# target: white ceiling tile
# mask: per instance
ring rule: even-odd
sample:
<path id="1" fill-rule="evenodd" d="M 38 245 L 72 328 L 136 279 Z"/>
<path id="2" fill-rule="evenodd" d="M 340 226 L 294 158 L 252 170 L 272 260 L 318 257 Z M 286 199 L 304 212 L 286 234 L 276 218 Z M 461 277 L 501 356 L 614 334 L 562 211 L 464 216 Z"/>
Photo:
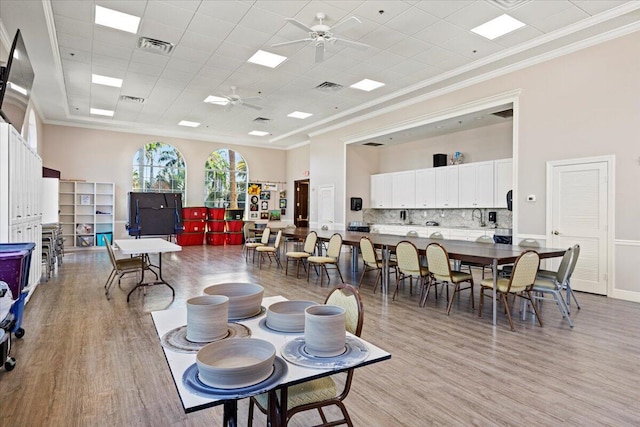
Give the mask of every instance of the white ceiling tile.
<path id="1" fill-rule="evenodd" d="M 619 0 L 571 0 L 574 4 L 586 12 L 591 15 L 595 15 L 626 3 L 629 1 Z"/>
<path id="2" fill-rule="evenodd" d="M 395 0 L 388 0 L 384 1 L 378 0 L 366 1 L 359 7 L 353 11 L 353 15 L 371 20 L 379 24 L 383 24 L 397 17 L 412 7 L 412 6 L 404 2 Z M 383 10 L 383 14 L 379 12 Z"/>
<path id="3" fill-rule="evenodd" d="M 137 0 L 133 1 L 129 0 L 94 0 L 96 5 L 108 8 L 121 12 L 129 14 L 140 17 L 142 17 L 148 2 L 147 0 Z"/>
<path id="4" fill-rule="evenodd" d="M 95 54 L 92 57 L 92 66 L 93 70 L 110 70 L 109 72 L 112 74 L 124 75 L 127 70 L 129 65 L 129 61 L 116 58 Z"/>
<path id="5" fill-rule="evenodd" d="M 405 57 L 410 58 L 428 49 L 433 45 L 414 38 L 409 37 L 401 40 L 389 48 L 390 51 L 396 54 L 401 55 Z"/>
<path id="6" fill-rule="evenodd" d="M 566 9 L 554 15 L 547 17 L 544 21 L 538 22 L 534 25 L 537 29 L 545 33 L 549 33 L 564 27 L 575 23 L 581 20 L 589 17 L 589 14 L 577 7 Z"/>
<path id="7" fill-rule="evenodd" d="M 194 12 L 198 9 L 201 3 L 201 0 L 154 0 L 154 3 L 159 3 L 164 4 Z"/>
<path id="8" fill-rule="evenodd" d="M 184 28 L 180 28 L 167 25 L 159 21 L 149 19 L 145 19 L 138 33 L 141 36 L 155 39 L 174 44 L 178 43 L 184 33 Z"/>
<path id="9" fill-rule="evenodd" d="M 150 1 L 147 5 L 145 12 L 143 26 L 147 20 L 151 20 L 167 26 L 176 27 L 183 32 L 190 22 L 194 15 L 194 11 L 180 7 L 177 5 L 165 2 L 154 1 Z"/>
<path id="10" fill-rule="evenodd" d="M 258 31 L 252 29 L 238 24 L 230 33 L 225 41 L 233 44 L 250 47 L 256 51 L 259 49 L 270 39 L 272 35 Z"/>
<path id="11" fill-rule="evenodd" d="M 179 45 L 178 44 L 178 48 L 183 48 L 181 47 L 197 50 L 208 56 L 212 55 L 217 49 L 223 39 L 214 38 L 205 36 L 194 32 L 190 30 L 184 33 Z"/>
<path id="12" fill-rule="evenodd" d="M 138 97 L 147 98 L 155 85 L 157 79 L 150 76 L 129 71 L 125 77 L 121 91 L 122 94 Z"/>
<path id="13" fill-rule="evenodd" d="M 422 29 L 434 24 L 440 19 L 417 8 L 410 8 L 401 14 L 388 21 L 385 25 L 387 27 L 392 28 L 405 34 L 410 35 L 414 34 Z"/>
<path id="14" fill-rule="evenodd" d="M 319 20 L 315 17 L 319 12 L 324 13 L 326 17 L 323 22 L 325 25 L 332 26 L 344 19 L 352 15 L 344 10 L 322 1 L 313 1 L 308 3 L 293 17 L 302 23 L 310 27 L 319 24 Z"/>
<path id="15" fill-rule="evenodd" d="M 461 9 L 445 18 L 446 21 L 465 29 L 469 30 L 501 15 L 505 13 L 503 10 L 484 1 L 476 1 Z"/>
<path id="16" fill-rule="evenodd" d="M 383 68 L 388 67 L 392 64 L 396 64 L 405 60 L 403 56 L 388 52 L 383 52 L 362 62 L 367 65 L 363 70 L 366 74 L 366 68 L 370 66 Z"/>
<path id="17" fill-rule="evenodd" d="M 257 50 L 256 48 L 249 47 L 232 43 L 226 41 L 221 44 L 215 54 L 225 56 L 246 62 Z M 267 67 L 259 66 L 255 65 L 260 69 L 264 71 L 268 69 Z"/>
<path id="18" fill-rule="evenodd" d="M 259 32 L 269 34 L 269 35 L 273 34 L 279 30 L 286 24 L 286 22 L 283 16 L 279 14 L 271 12 L 268 10 L 257 7 L 249 10 L 239 23 L 240 26 L 246 27 Z M 268 5 L 272 5 L 270 1 Z"/>
<path id="19" fill-rule="evenodd" d="M 231 72 L 244 64 L 248 60 L 249 56 L 242 55 L 238 58 L 233 57 L 223 54 L 220 49 L 214 54 L 210 57 L 205 65 L 205 69 L 211 68 L 213 72 L 213 70 L 218 69 L 222 70 L 226 72 Z M 251 54 L 256 53 L 252 52 Z"/>
<path id="20" fill-rule="evenodd" d="M 201 14 L 196 14 L 187 29 L 189 31 L 209 37 L 220 39 L 225 39 L 235 26 L 234 24 L 209 16 Z"/>
<path id="21" fill-rule="evenodd" d="M 78 49 L 83 51 L 90 52 L 92 49 L 92 44 L 91 39 L 80 37 L 62 33 L 63 34 L 58 34 L 58 43 L 60 47 L 65 47 L 69 49 L 69 51 L 73 51 L 74 49 Z"/>
<path id="22" fill-rule="evenodd" d="M 176 47 L 171 56 L 171 62 L 175 62 L 181 60 L 194 65 L 197 64 L 201 66 L 205 64 L 211 56 L 208 52 L 202 52 L 202 51 L 186 47 L 181 45 Z"/>
<path id="23" fill-rule="evenodd" d="M 53 0 L 51 4 L 54 14 L 80 20 L 88 23 L 93 21 L 94 11 L 94 7 L 93 3 L 88 1 L 66 0 Z"/>
<path id="24" fill-rule="evenodd" d="M 88 22 L 78 19 L 69 18 L 64 16 L 58 16 L 55 20 L 55 27 L 57 33 L 62 33 L 80 37 L 91 38 L 93 37 L 93 32 L 94 26 L 92 23 Z"/>
<path id="25" fill-rule="evenodd" d="M 97 41 L 93 43 L 93 49 L 94 53 L 105 56 L 128 60 L 130 59 L 134 52 L 134 48 L 128 48 L 120 46 L 102 43 Z"/>
<path id="26" fill-rule="evenodd" d="M 489 55 L 497 52 L 500 50 L 500 46 L 479 36 L 472 33 L 466 33 L 445 42 L 440 45 L 442 48 L 469 58 L 475 59 Z"/>
<path id="27" fill-rule="evenodd" d="M 507 47 L 511 47 L 526 42 L 535 38 L 543 35 L 543 33 L 537 29 L 533 27 L 529 26 L 525 26 L 507 34 L 497 38 L 492 41 L 494 43 L 501 46 Z"/>
<path id="28" fill-rule="evenodd" d="M 211 17 L 230 23 L 235 24 L 245 15 L 252 5 L 248 2 L 234 1 L 203 1 L 198 9 L 198 15 L 202 14 Z"/>
<path id="29" fill-rule="evenodd" d="M 415 4 L 415 7 L 419 8 L 433 15 L 443 19 L 474 2 L 475 0 L 421 0 Z"/>
<path id="30" fill-rule="evenodd" d="M 60 46 L 60 56 L 63 62 L 67 60 L 89 64 L 91 63 L 91 52 L 78 49 L 73 49 Z"/>
<path id="31" fill-rule="evenodd" d="M 548 17 L 568 9 L 577 8 L 568 0 L 556 0 L 552 1 L 530 2 L 524 4 L 512 10 L 507 12 L 511 16 L 528 25 L 534 25 L 539 22 L 544 20 Z"/>
<path id="32" fill-rule="evenodd" d="M 367 34 L 365 39 L 366 43 L 379 49 L 384 50 L 388 48 L 406 37 L 403 33 L 383 26 L 381 26 L 376 29 L 368 34 Z"/>
<path id="33" fill-rule="evenodd" d="M 256 8 L 274 13 L 283 17 L 293 17 L 307 4 L 307 0 L 257 0 L 255 3 Z"/>
<path id="34" fill-rule="evenodd" d="M 167 65 L 162 75 L 163 77 L 167 78 L 171 78 L 183 80 L 188 76 L 189 80 L 195 76 L 199 71 L 202 67 L 202 65 L 197 63 L 193 63 L 186 61 L 174 59 L 171 59 Z M 177 77 L 170 77 L 174 75 Z"/>
<path id="35" fill-rule="evenodd" d="M 457 57 L 461 57 L 459 55 L 436 46 L 434 46 L 426 51 L 415 56 L 413 59 L 426 64 L 437 67 L 442 63 L 446 61 L 450 61 Z"/>
<path id="36" fill-rule="evenodd" d="M 164 67 L 134 61 L 130 61 L 129 71 L 136 73 L 144 74 L 157 77 L 160 76 L 164 69 Z"/>
<path id="37" fill-rule="evenodd" d="M 109 86 L 91 84 L 91 101 L 94 106 L 98 104 L 111 106 L 110 109 L 114 109 L 120 95 L 120 88 L 108 87 Z"/>
<path id="38" fill-rule="evenodd" d="M 429 67 L 429 66 L 421 62 L 410 59 L 403 59 L 405 60 L 400 60 L 391 66 L 390 65 L 389 70 L 398 73 L 406 73 L 411 75 L 417 73 L 423 72 L 425 68 Z"/>
<path id="39" fill-rule="evenodd" d="M 353 11 L 368 0 L 325 0 L 324 3 L 328 4 L 335 7 L 342 9 L 346 11 Z"/>
<path id="40" fill-rule="evenodd" d="M 96 25 L 94 27 L 94 41 L 101 42 L 107 44 L 116 45 L 131 48 L 135 47 L 138 39 L 138 35 L 102 26 Z"/>
<path id="41" fill-rule="evenodd" d="M 414 34 L 414 37 L 434 45 L 439 45 L 452 38 L 457 37 L 467 32 L 468 30 L 463 29 L 444 20 L 440 20 L 432 25 Z"/>
<path id="42" fill-rule="evenodd" d="M 187 85 L 190 79 L 183 79 L 177 78 L 174 72 L 170 78 L 166 78 L 160 77 L 156 83 L 156 87 L 163 88 L 175 89 L 176 90 L 183 91 Z"/>
<path id="43" fill-rule="evenodd" d="M 166 66 L 170 59 L 170 57 L 165 55 L 140 49 L 134 49 L 131 58 L 130 58 L 132 62 L 136 62 L 146 64 L 162 67 Z"/>

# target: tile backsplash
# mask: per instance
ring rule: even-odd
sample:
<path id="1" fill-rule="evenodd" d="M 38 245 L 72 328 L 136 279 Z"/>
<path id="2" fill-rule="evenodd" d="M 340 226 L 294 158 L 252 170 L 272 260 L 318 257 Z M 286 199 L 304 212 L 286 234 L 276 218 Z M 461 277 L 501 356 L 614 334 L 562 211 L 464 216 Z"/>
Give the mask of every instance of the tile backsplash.
<path id="1" fill-rule="evenodd" d="M 402 220 L 401 209 L 363 209 L 363 221 L 370 224 L 400 224 L 409 225 L 414 224 L 424 226 L 427 221 L 436 221 L 440 226 L 447 227 L 457 227 L 461 226 L 470 227 L 480 227 L 477 210 L 475 216 L 472 220 L 472 213 L 474 209 L 406 209 L 406 220 Z M 497 228 L 512 228 L 512 212 L 506 209 L 490 208 L 478 209 L 482 214 L 483 219 L 487 226 L 491 225 L 488 221 L 488 212 L 496 212 L 496 224 Z"/>

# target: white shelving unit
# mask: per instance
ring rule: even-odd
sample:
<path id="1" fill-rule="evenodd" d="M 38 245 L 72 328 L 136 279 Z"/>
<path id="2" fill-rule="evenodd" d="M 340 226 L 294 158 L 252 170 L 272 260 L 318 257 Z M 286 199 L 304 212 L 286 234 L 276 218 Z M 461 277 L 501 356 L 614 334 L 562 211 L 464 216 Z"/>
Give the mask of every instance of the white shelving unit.
<path id="1" fill-rule="evenodd" d="M 109 233 L 113 236 L 114 224 L 114 183 L 108 183 L 74 181 L 60 181 L 59 203 L 60 207 L 60 220 L 63 236 L 66 240 L 65 245 L 79 247 L 85 247 L 102 246 L 102 234 Z"/>

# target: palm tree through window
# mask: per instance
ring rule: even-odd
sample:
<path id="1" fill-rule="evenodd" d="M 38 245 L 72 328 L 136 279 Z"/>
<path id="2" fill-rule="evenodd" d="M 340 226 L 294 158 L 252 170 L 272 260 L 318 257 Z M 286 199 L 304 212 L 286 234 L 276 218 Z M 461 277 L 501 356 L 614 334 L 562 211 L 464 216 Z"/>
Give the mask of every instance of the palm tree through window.
<path id="1" fill-rule="evenodd" d="M 132 185 L 133 191 L 144 192 L 172 192 L 181 194 L 184 201 L 185 199 L 185 184 L 186 168 L 184 160 L 180 152 L 174 146 L 160 142 L 153 142 L 145 145 L 138 150 L 134 156 L 133 161 Z"/>
<path id="2" fill-rule="evenodd" d="M 211 154 L 205 163 L 205 206 L 210 207 L 222 207 L 230 209 L 245 209 L 246 197 L 248 174 L 248 170 L 246 162 L 240 154 L 232 150 L 226 149 L 219 149 Z"/>

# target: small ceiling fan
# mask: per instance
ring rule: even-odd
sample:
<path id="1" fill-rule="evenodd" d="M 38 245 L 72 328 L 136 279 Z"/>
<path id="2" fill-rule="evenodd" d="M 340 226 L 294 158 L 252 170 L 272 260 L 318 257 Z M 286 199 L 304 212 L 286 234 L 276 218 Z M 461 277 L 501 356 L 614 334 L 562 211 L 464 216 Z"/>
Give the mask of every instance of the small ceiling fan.
<path id="1" fill-rule="evenodd" d="M 247 102 L 247 100 L 258 100 L 262 98 L 258 96 L 248 97 L 240 97 L 236 92 L 236 86 L 231 86 L 231 93 L 227 95 L 214 96 L 210 96 L 204 101 L 215 105 L 226 106 L 225 111 L 228 111 L 234 107 L 239 105 L 245 107 L 257 110 L 261 110 L 263 107 Z"/>
<path id="2" fill-rule="evenodd" d="M 345 46 L 360 49 L 366 49 L 370 47 L 369 45 L 342 38 L 335 37 L 335 33 L 337 29 L 343 30 L 355 24 L 362 23 L 357 17 L 352 16 L 332 26 L 328 26 L 323 23 L 326 18 L 325 13 L 318 12 L 315 17 L 320 23 L 310 27 L 293 18 L 285 18 L 285 20 L 307 32 L 308 36 L 307 38 L 280 43 L 274 44 L 271 47 L 276 47 L 301 43 L 310 43 L 315 45 L 315 62 L 318 63 L 324 61 L 324 55 L 326 44 L 341 44 Z"/>

